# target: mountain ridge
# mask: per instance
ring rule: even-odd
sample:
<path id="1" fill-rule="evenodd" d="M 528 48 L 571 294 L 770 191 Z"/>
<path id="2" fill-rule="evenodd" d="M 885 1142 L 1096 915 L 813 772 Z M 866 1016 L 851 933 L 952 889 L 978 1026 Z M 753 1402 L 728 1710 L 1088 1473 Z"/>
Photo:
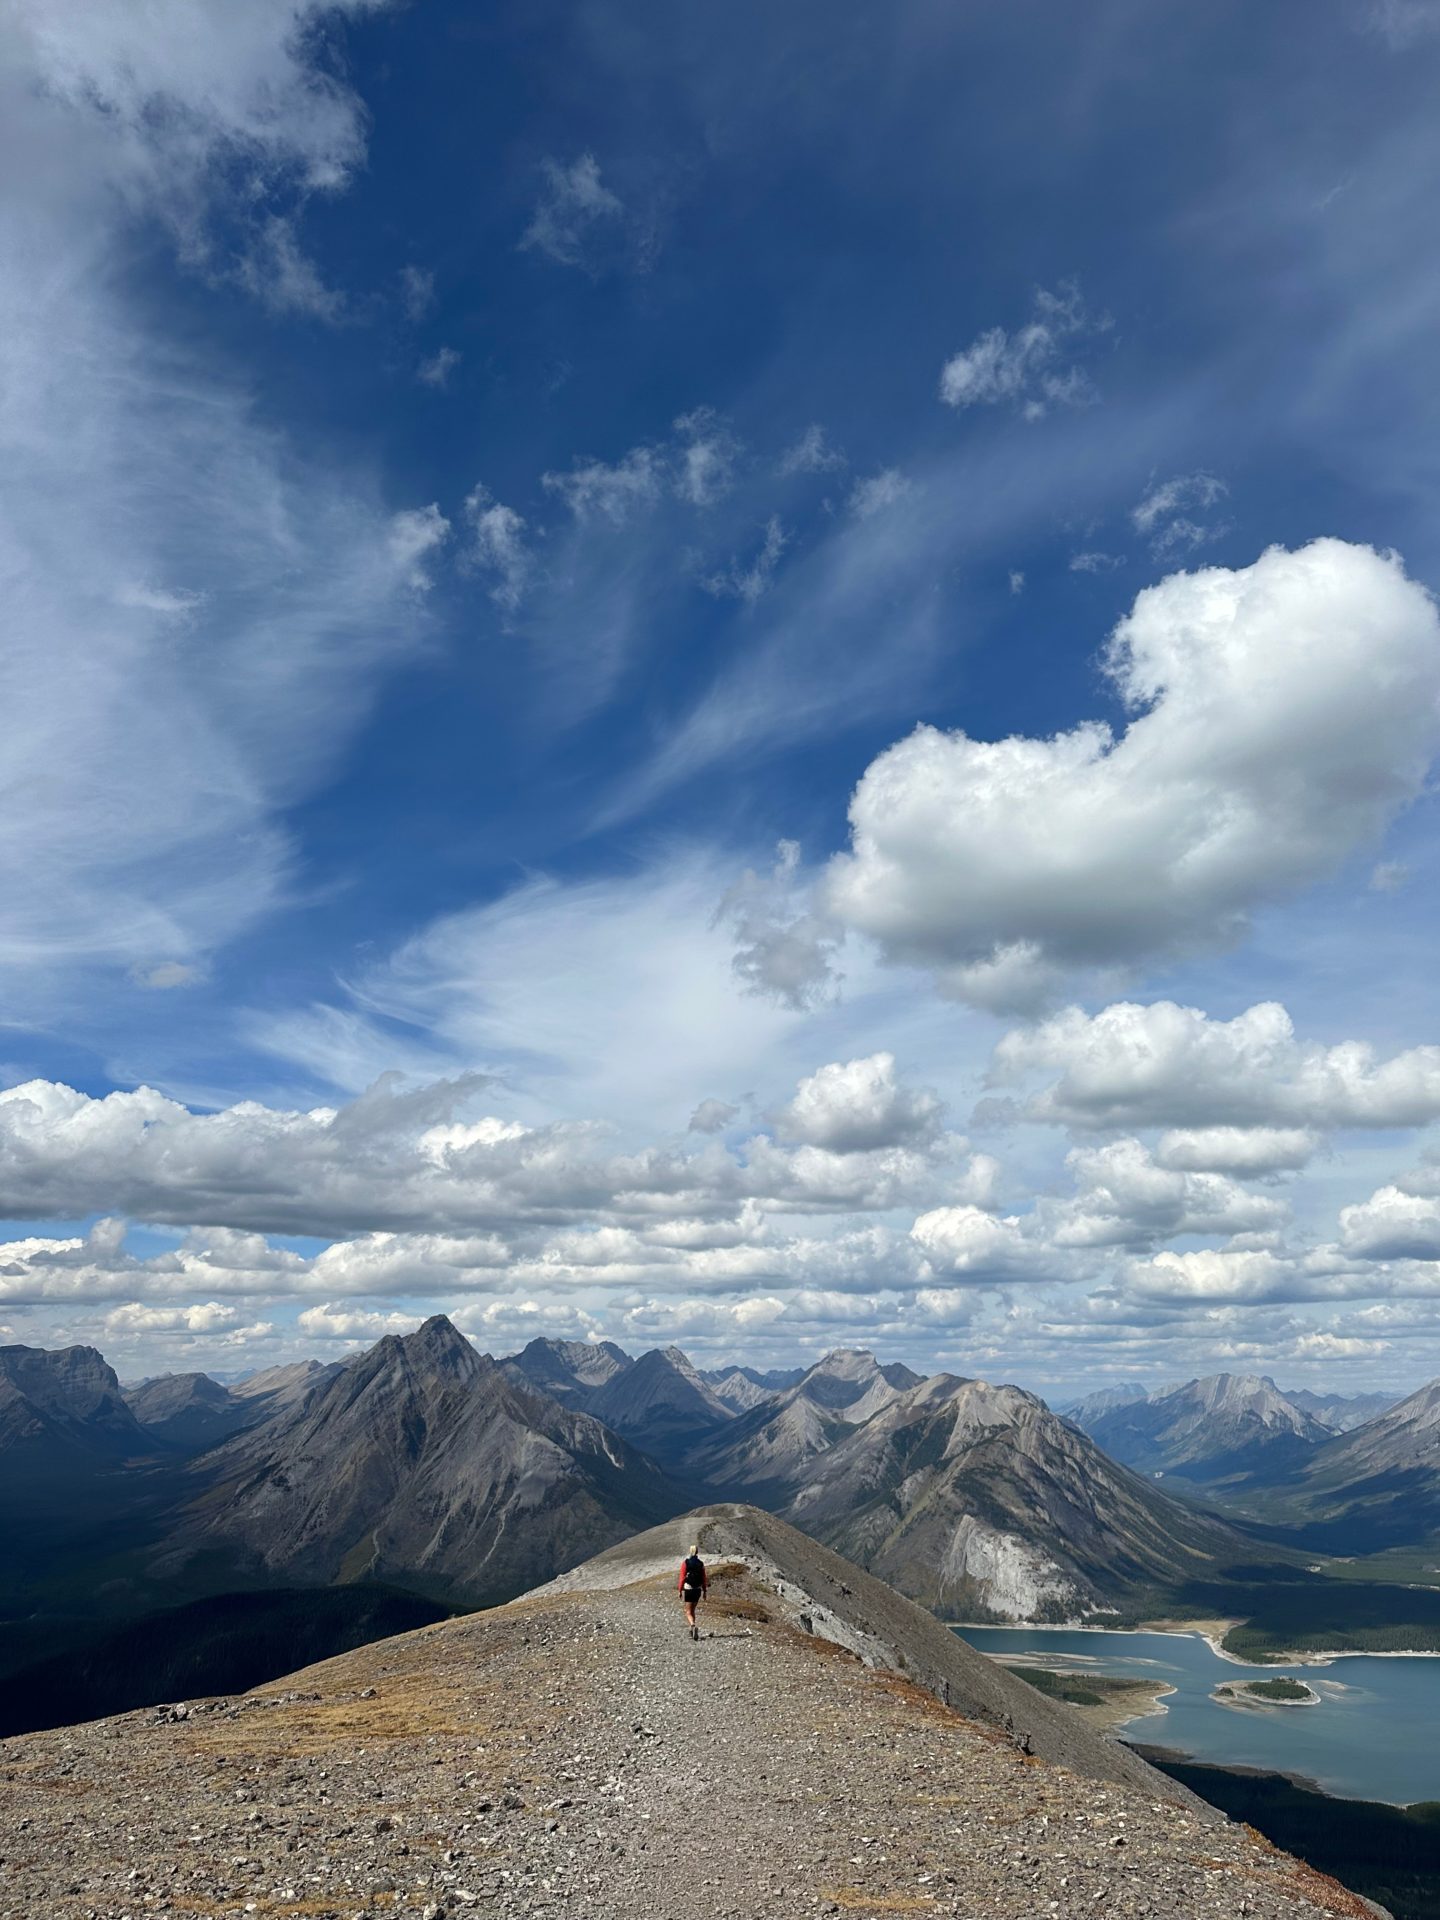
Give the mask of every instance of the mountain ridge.
<path id="1" fill-rule="evenodd" d="M 366 1913 L 405 1903 L 410 1912 L 648 1920 L 703 1890 L 704 1911 L 727 1920 L 787 1909 L 1005 1920 L 1032 1912 L 1180 1920 L 1237 1909 L 1265 1920 L 1361 1919 L 1374 1909 L 1212 1810 L 963 1644 L 922 1611 L 766 1514 L 714 1507 L 689 1513 L 511 1604 L 420 1629 L 278 1678 L 247 1696 L 190 1702 L 27 1738 L 7 1747 L 7 1793 L 24 1842 L 5 1863 L 15 1910 L 69 1920 L 154 1907 L 182 1920 L 210 1920 L 217 1909 Z M 677 1553 L 697 1535 L 713 1571 L 698 1644 L 685 1634 L 671 1583 Z"/>

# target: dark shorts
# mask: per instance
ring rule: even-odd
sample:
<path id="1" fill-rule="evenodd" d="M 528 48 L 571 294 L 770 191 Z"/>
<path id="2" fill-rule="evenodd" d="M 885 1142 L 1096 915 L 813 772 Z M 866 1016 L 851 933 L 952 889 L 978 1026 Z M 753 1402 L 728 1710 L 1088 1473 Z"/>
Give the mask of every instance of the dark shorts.
<path id="1" fill-rule="evenodd" d="M 702 1596 L 702 1588 L 694 1586 L 686 1585 L 681 1590 L 682 1601 L 687 1605 L 695 1605 Z"/>

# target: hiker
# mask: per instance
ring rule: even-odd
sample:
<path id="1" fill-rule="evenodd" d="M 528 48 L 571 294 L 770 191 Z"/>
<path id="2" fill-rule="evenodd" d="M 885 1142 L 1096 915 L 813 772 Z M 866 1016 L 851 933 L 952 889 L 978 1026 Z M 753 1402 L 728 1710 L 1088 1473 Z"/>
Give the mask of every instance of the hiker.
<path id="1" fill-rule="evenodd" d="M 700 1636 L 696 1618 L 696 1606 L 700 1599 L 708 1594 L 708 1576 L 696 1542 L 692 1547 L 680 1567 L 677 1585 L 682 1600 L 691 1639 L 697 1642 Z"/>

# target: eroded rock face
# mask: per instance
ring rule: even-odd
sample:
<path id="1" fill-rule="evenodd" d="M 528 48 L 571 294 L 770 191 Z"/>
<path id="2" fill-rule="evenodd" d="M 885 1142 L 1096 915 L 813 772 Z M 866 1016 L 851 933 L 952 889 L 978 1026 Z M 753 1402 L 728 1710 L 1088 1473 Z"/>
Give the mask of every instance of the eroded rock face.
<path id="1" fill-rule="evenodd" d="M 97 1350 L 85 1346 L 52 1351 L 17 1345 L 0 1348 L 0 1451 L 23 1461 L 30 1470 L 83 1465 L 86 1461 L 112 1461 L 148 1451 L 148 1439 L 126 1404 L 116 1375 Z"/>
<path id="2" fill-rule="evenodd" d="M 1087 1598 L 1051 1559 L 1013 1534 L 1004 1533 L 967 1515 L 957 1525 L 940 1567 L 938 1585 L 942 1607 L 957 1615 L 969 1595 L 975 1594 L 987 1611 L 1015 1621 L 1078 1618 L 1087 1608 Z"/>

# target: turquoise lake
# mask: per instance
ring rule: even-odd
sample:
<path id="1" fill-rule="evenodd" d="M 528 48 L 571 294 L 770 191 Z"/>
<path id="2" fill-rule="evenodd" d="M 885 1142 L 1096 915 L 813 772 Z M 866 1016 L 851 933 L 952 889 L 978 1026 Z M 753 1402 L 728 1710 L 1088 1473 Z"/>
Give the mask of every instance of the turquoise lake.
<path id="1" fill-rule="evenodd" d="M 1035 1655 L 1054 1670 L 1138 1678 L 1168 1683 L 1177 1690 L 1163 1701 L 1166 1711 L 1127 1722 L 1121 1737 L 1215 1764 L 1256 1767 L 1305 1777 L 1334 1795 L 1402 1803 L 1440 1799 L 1440 1658 L 1346 1656 L 1327 1666 L 1249 1668 L 1217 1656 L 1200 1635 L 989 1628 L 956 1629 L 976 1649 L 992 1656 Z M 1217 1685 L 1282 1674 L 1303 1678 L 1323 1699 L 1319 1706 L 1254 1711 L 1226 1708 L 1209 1697 Z"/>

